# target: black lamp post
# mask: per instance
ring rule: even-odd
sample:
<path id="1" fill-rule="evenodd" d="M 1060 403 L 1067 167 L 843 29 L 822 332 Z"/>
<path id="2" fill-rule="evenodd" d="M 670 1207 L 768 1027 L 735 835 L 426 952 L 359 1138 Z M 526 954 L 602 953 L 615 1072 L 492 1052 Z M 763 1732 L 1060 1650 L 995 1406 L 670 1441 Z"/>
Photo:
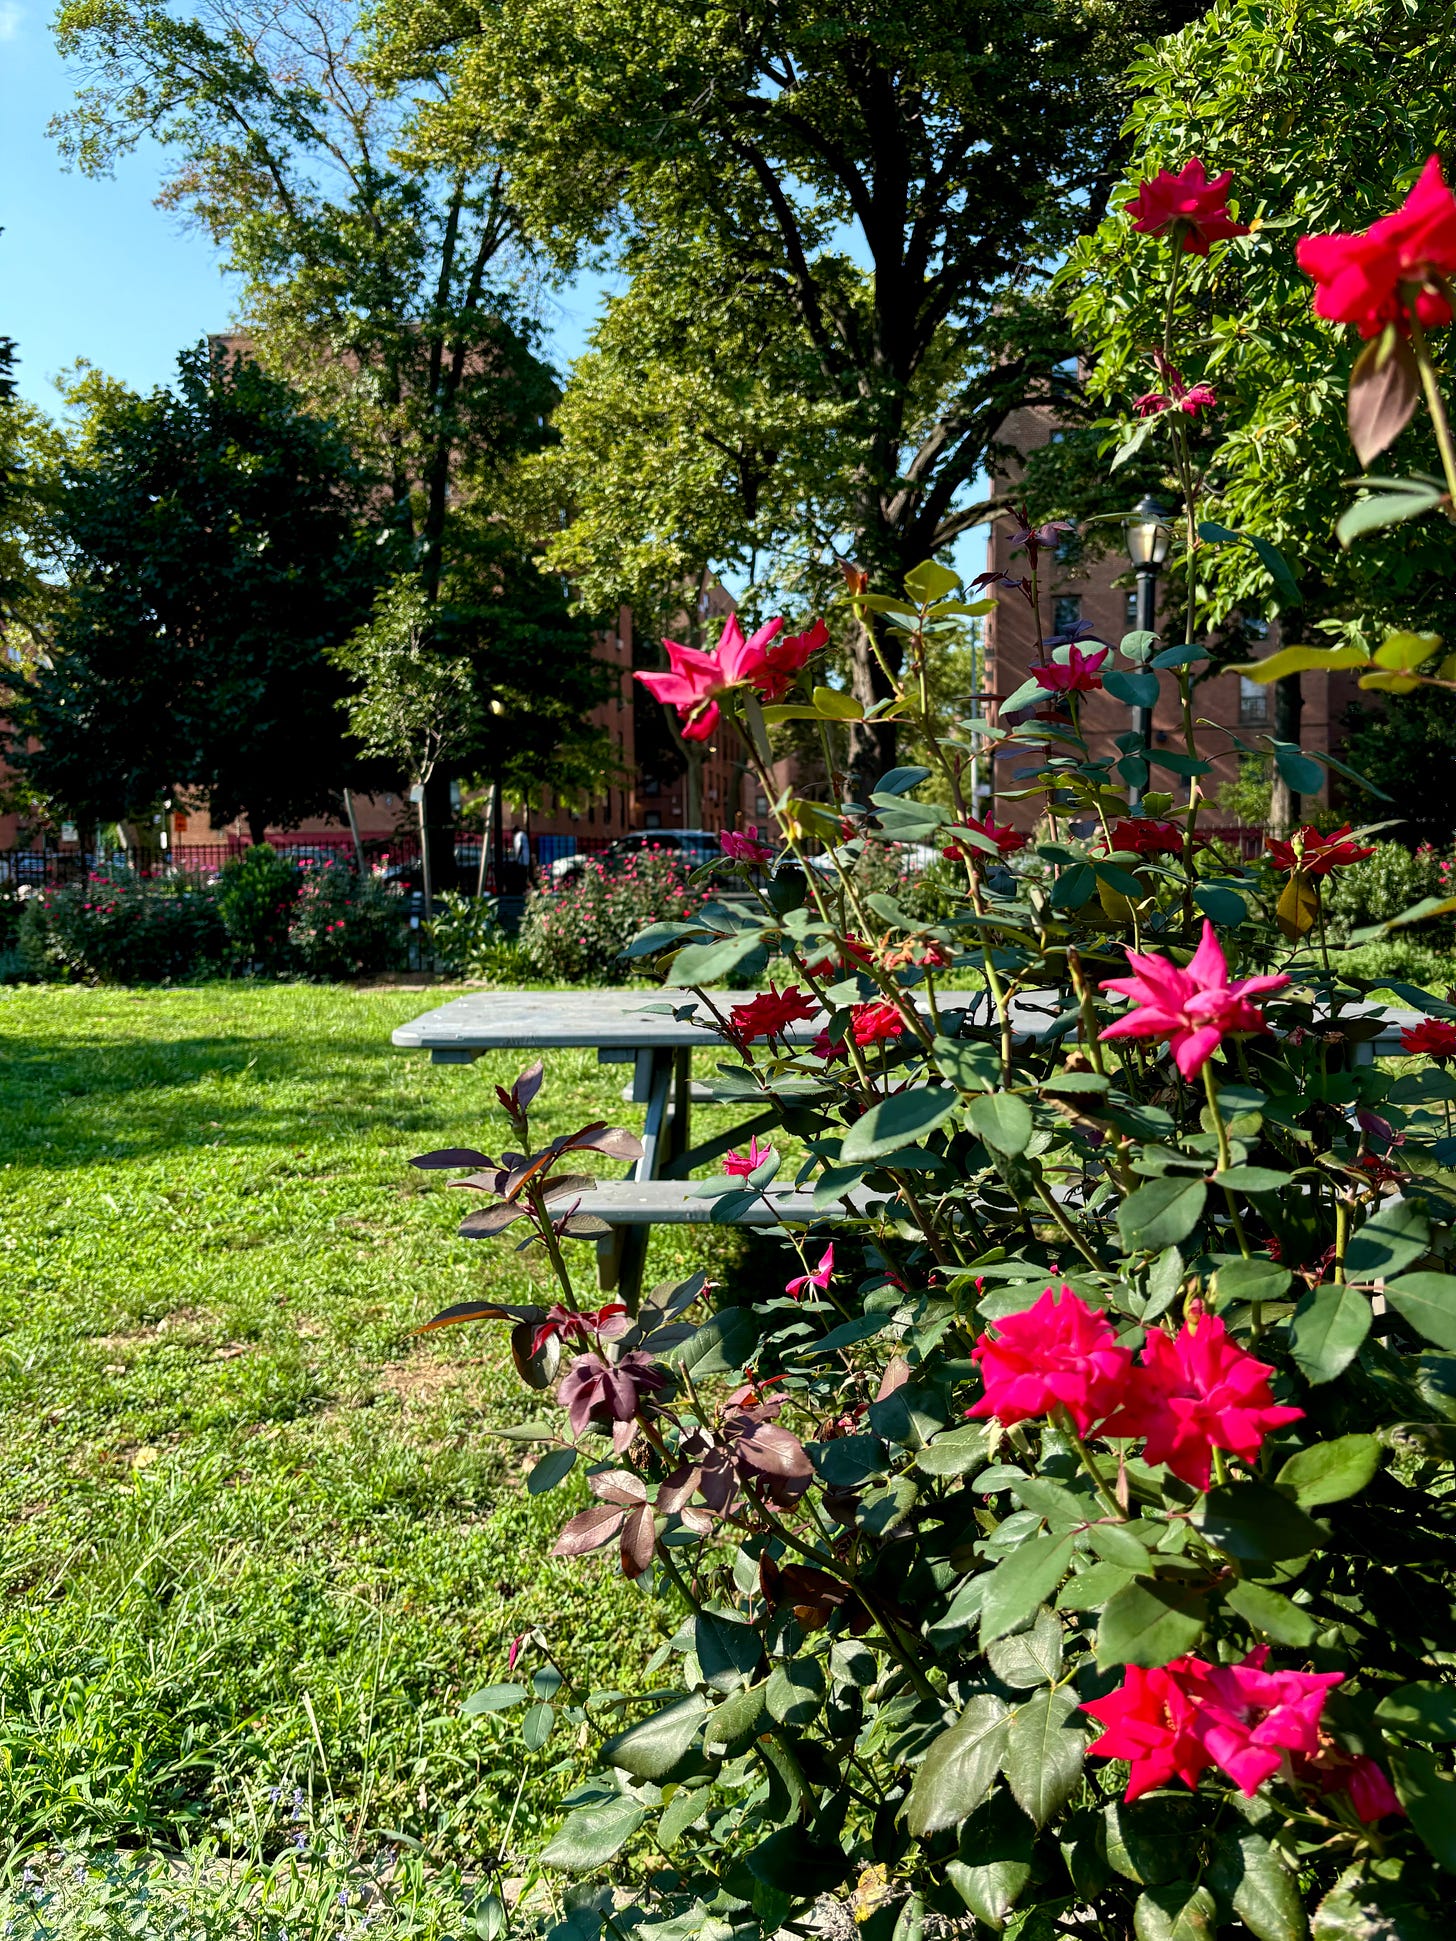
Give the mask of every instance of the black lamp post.
<path id="1" fill-rule="evenodd" d="M 1145 497 L 1125 522 L 1125 536 L 1128 555 L 1136 574 L 1136 628 L 1141 631 L 1156 633 L 1156 586 L 1158 574 L 1168 555 L 1172 537 L 1166 509 L 1150 495 Z M 1145 746 L 1150 743 L 1152 732 L 1152 709 L 1138 704 L 1132 711 L 1133 727 Z M 1135 811 L 1139 808 L 1143 791 L 1137 788 L 1129 791 L 1130 807 Z"/>

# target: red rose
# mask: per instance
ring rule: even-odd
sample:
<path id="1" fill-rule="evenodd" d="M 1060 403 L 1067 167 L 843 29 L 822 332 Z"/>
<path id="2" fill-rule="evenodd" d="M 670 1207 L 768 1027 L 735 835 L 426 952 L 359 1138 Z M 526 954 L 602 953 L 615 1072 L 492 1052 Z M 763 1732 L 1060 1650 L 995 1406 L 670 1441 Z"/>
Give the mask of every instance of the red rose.
<path id="1" fill-rule="evenodd" d="M 1193 156 L 1176 175 L 1165 170 L 1139 184 L 1137 196 L 1124 206 L 1134 217 L 1135 232 L 1157 236 L 1171 231 L 1182 240 L 1183 252 L 1207 256 L 1211 242 L 1249 233 L 1248 226 L 1233 222 L 1227 212 L 1227 196 L 1232 177 L 1230 170 L 1210 180 L 1200 159 Z"/>
<path id="2" fill-rule="evenodd" d="M 1375 336 L 1390 322 L 1408 330 L 1407 306 L 1413 301 L 1416 315 L 1425 328 L 1451 322 L 1451 308 L 1445 295 L 1432 286 L 1432 279 L 1456 273 L 1456 199 L 1444 182 L 1438 156 L 1432 155 L 1402 207 L 1357 234 L 1333 233 L 1302 238 L 1297 247 L 1298 266 L 1316 282 L 1314 313 L 1331 321 L 1356 324 L 1363 339 Z"/>

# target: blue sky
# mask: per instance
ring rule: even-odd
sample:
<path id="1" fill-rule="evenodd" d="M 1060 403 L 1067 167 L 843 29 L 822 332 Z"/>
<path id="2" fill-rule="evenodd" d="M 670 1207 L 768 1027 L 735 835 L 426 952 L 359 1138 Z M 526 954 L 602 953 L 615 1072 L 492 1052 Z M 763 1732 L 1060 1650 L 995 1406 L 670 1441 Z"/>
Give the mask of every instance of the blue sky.
<path id="1" fill-rule="evenodd" d="M 139 390 L 168 381 L 179 350 L 230 322 L 237 289 L 208 240 L 152 205 L 164 170 L 162 153 L 154 145 L 125 160 L 111 179 L 95 180 L 64 171 L 45 129 L 49 118 L 71 104 L 73 81 L 51 41 L 49 0 L 0 0 L 0 333 L 17 339 L 21 394 L 46 408 L 55 408 L 54 376 L 81 358 Z M 590 279 L 560 298 L 553 324 L 553 354 L 563 364 L 580 350 L 596 309 L 600 285 Z"/>

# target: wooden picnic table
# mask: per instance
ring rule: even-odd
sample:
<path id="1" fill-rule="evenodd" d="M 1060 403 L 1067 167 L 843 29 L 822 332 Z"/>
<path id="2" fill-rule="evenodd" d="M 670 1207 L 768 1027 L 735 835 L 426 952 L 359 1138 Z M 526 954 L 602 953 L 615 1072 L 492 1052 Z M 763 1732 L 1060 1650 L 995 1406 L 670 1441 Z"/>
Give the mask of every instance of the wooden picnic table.
<path id="1" fill-rule="evenodd" d="M 552 991 L 485 990 L 460 997 L 395 1029 L 391 1041 L 401 1048 L 427 1050 L 434 1064 L 465 1064 L 494 1049 L 546 1054 L 556 1049 L 596 1049 L 599 1063 L 633 1067 L 624 1098 L 644 1107 L 643 1152 L 623 1181 L 604 1182 L 600 1194 L 582 1208 L 609 1220 L 613 1233 L 599 1242 L 600 1285 L 636 1301 L 652 1224 L 706 1217 L 707 1203 L 695 1201 L 683 1184 L 694 1171 L 777 1123 L 773 1110 L 764 1110 L 697 1146 L 690 1145 L 692 1101 L 712 1096 L 691 1081 L 691 1052 L 725 1046 L 711 1034 L 712 1017 L 695 993 L 681 989 L 610 989 Z M 1055 990 L 1025 992 L 1012 1003 L 1012 1031 L 1018 1039 L 1041 1038 L 1064 1013 Z M 938 999 L 942 1023 L 952 1033 L 966 1022 L 989 1025 L 996 1016 L 987 992 L 943 992 Z M 1399 1031 L 1420 1015 L 1365 1003 L 1351 1012 L 1384 1015 L 1380 1036 L 1357 1049 L 1361 1060 L 1400 1051 Z M 813 1217 L 811 1194 L 775 1190 L 776 1213 L 766 1206 L 741 1216 L 742 1225 Z M 823 1026 L 821 1016 L 789 1027 L 782 1037 L 789 1046 L 809 1045 Z M 749 1000 L 748 991 L 713 994 L 720 1010 Z"/>

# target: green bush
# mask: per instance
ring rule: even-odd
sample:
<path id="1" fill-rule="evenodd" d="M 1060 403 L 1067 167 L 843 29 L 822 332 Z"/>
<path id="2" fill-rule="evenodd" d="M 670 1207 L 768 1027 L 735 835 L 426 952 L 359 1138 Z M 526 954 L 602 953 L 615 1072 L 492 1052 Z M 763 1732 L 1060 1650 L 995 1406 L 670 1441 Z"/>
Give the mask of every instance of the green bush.
<path id="1" fill-rule="evenodd" d="M 630 857 L 614 868 L 605 867 L 598 859 L 589 857 L 581 870 L 561 884 L 532 893 L 526 903 L 518 940 L 532 968 L 543 978 L 570 983 L 621 982 L 631 973 L 619 958 L 637 933 L 651 923 L 691 915 L 707 899 L 708 891 L 689 882 L 689 872 L 678 854 L 653 848 Z"/>
<path id="2" fill-rule="evenodd" d="M 515 982 L 530 974 L 530 960 L 499 922 L 497 899 L 488 896 L 474 897 L 447 891 L 436 899 L 436 911 L 428 930 L 437 968 L 446 974 L 501 984 Z"/>
<path id="3" fill-rule="evenodd" d="M 286 969 L 290 953 L 289 928 L 300 886 L 300 871 L 295 863 L 278 854 L 270 845 L 260 843 L 225 864 L 217 885 L 217 902 L 235 957 L 245 966 L 273 970 Z"/>
<path id="4" fill-rule="evenodd" d="M 176 981 L 219 969 L 227 957 L 227 938 L 213 886 L 191 876 L 140 877 L 119 866 L 25 900 L 17 932 L 17 946 L 23 966 L 32 977 L 50 976 L 102 983 L 151 983 Z"/>
<path id="5" fill-rule="evenodd" d="M 1374 844 L 1374 854 L 1365 861 L 1337 871 L 1324 890 L 1327 916 L 1333 933 L 1342 940 L 1358 928 L 1388 921 L 1424 898 L 1446 896 L 1454 875 L 1451 857 L 1426 844 L 1413 851 L 1396 841 Z M 1422 924 L 1419 942 L 1429 949 L 1449 948 L 1456 939 L 1456 926 L 1448 916 Z"/>
<path id="6" fill-rule="evenodd" d="M 305 867 L 291 917 L 288 937 L 295 961 L 308 976 L 323 979 L 350 978 L 405 966 L 408 956 L 407 906 L 402 895 L 373 874 L 358 874 L 344 862 Z"/>

